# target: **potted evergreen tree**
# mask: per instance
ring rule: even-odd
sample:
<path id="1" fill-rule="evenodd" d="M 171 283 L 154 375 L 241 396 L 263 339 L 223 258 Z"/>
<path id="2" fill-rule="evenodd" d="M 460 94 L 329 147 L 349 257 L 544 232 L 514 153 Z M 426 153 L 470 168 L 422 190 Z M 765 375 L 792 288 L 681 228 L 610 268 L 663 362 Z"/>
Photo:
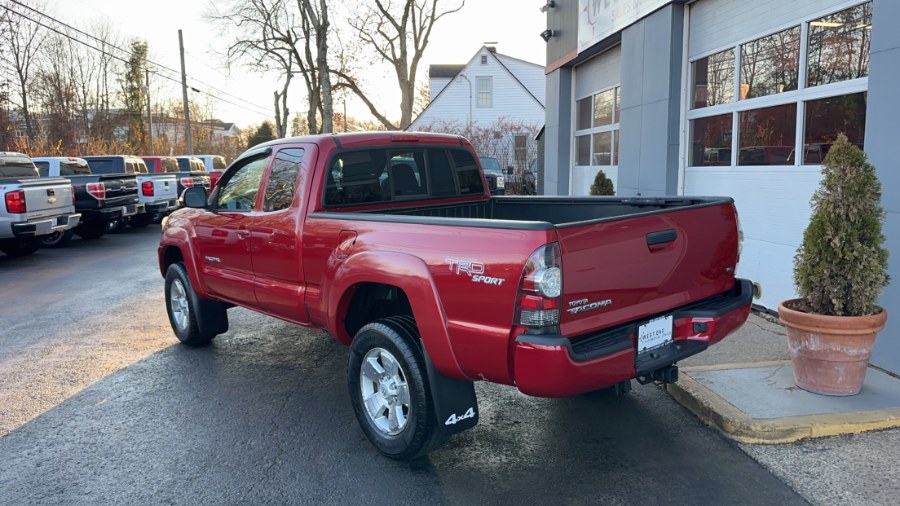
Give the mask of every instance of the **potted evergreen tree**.
<path id="1" fill-rule="evenodd" d="M 867 162 L 865 153 L 840 134 L 823 161 L 821 185 L 812 198 L 812 216 L 794 260 L 794 281 L 800 298 L 782 302 L 778 308 L 780 321 L 786 326 L 795 382 L 799 387 L 812 392 L 833 395 L 855 395 L 861 390 L 877 333 L 884 328 L 887 315 L 885 310 L 878 306 L 878 297 L 888 282 L 887 265 L 888 252 L 883 246 L 882 228 L 884 212 L 881 206 L 881 186 L 873 166 Z"/>
<path id="2" fill-rule="evenodd" d="M 601 170 L 596 173 L 595 179 L 590 189 L 590 195 L 595 196 L 610 195 L 614 195 L 614 189 L 613 182 L 606 176 L 605 172 Z"/>

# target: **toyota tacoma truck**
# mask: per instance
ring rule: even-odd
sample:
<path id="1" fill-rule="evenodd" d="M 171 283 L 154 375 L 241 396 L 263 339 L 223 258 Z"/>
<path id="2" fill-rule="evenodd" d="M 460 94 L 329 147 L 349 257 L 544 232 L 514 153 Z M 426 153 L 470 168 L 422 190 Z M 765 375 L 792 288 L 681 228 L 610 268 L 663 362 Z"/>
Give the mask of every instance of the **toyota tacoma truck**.
<path id="1" fill-rule="evenodd" d="M 64 178 L 41 178 L 32 160 L 25 154 L 13 152 L 0 152 L 0 194 L 3 198 L 3 204 L 0 208 L 0 251 L 11 256 L 31 255 L 41 247 L 41 239 L 56 233 L 66 234 L 78 224 L 81 215 L 75 211 L 72 183 Z"/>
<path id="2" fill-rule="evenodd" d="M 373 446 L 387 457 L 404 460 L 425 455 L 453 434 L 474 426 L 480 418 L 473 381 L 489 381 L 513 386 L 529 396 L 563 397 L 615 386 L 625 389 L 635 377 L 641 382 L 676 382 L 678 361 L 703 351 L 745 323 L 751 307 L 752 284 L 735 276 L 741 238 L 734 202 L 728 197 L 492 197 L 472 146 L 460 136 L 422 133 L 359 133 L 281 139 L 254 147 L 233 162 L 209 197 L 202 187 L 185 190 L 184 207 L 166 218 L 158 251 L 167 311 L 175 335 L 186 345 L 204 345 L 229 328 L 227 310 L 238 305 L 300 325 L 322 328 L 348 347 L 347 386 L 358 423 Z"/>

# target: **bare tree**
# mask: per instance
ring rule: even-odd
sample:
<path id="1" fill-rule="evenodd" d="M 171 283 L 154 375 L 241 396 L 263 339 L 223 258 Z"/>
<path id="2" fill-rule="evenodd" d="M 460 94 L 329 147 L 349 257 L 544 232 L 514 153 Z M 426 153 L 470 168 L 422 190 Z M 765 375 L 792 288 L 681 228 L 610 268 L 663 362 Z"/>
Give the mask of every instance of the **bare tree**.
<path id="1" fill-rule="evenodd" d="M 366 104 L 372 114 L 388 129 L 404 129 L 411 123 L 415 102 L 415 85 L 420 61 L 427 46 L 434 24 L 443 17 L 458 11 L 464 6 L 466 0 L 460 0 L 459 4 L 443 9 L 439 8 L 439 0 L 375 0 L 374 5 L 369 1 L 358 1 L 356 16 L 351 17 L 349 23 L 364 44 L 376 52 L 379 57 L 392 66 L 401 95 L 399 126 L 395 125 L 384 116 L 366 94 L 357 80 L 347 73 L 338 74 L 350 89 Z"/>
<path id="2" fill-rule="evenodd" d="M 35 132 L 34 124 L 28 100 L 28 93 L 32 77 L 32 66 L 36 60 L 45 39 L 39 35 L 41 31 L 41 27 L 16 9 L 12 4 L 5 1 L 2 5 L 6 16 L 4 20 L 5 29 L 0 32 L 3 38 L 2 43 L 4 49 L 0 53 L 15 75 L 21 110 L 26 124 L 26 133 L 29 139 L 33 139 Z M 35 10 L 44 10 L 43 6 L 35 5 Z"/>
<path id="3" fill-rule="evenodd" d="M 332 94 L 331 77 L 328 71 L 328 36 L 330 25 L 326 0 L 238 0 L 232 2 L 225 14 L 208 15 L 208 18 L 232 30 L 236 27 L 238 32 L 225 55 L 229 64 L 241 64 L 257 70 L 281 72 L 284 80 L 282 88 L 274 92 L 275 102 L 277 135 L 285 136 L 289 122 L 288 93 L 292 75 L 300 74 L 308 95 L 307 128 L 312 133 L 332 131 Z"/>

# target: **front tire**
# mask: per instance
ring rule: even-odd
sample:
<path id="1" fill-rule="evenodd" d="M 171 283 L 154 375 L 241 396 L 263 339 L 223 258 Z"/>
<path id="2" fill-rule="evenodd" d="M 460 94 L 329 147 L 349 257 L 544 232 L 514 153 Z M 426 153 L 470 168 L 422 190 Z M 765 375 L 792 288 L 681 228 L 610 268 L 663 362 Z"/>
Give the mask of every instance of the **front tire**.
<path id="1" fill-rule="evenodd" d="M 39 237 L 28 237 L 26 238 L 13 238 L 0 240 L 0 250 L 10 257 L 18 257 L 30 255 L 37 251 L 41 245 L 41 241 Z"/>
<path id="2" fill-rule="evenodd" d="M 171 326 L 176 336 L 181 343 L 190 346 L 206 346 L 216 337 L 217 333 L 201 329 L 200 318 L 211 318 L 215 317 L 226 318 L 224 308 L 221 315 L 200 312 L 205 309 L 203 302 L 210 304 L 218 304 L 210 301 L 203 301 L 193 290 L 187 273 L 182 263 L 176 263 L 169 266 L 165 280 L 165 290 L 166 308 Z"/>
<path id="3" fill-rule="evenodd" d="M 396 460 L 410 460 L 423 456 L 441 442 L 438 431 L 424 358 L 419 347 L 419 337 L 415 328 L 396 318 L 386 318 L 369 324 L 360 329 L 351 344 L 348 366 L 348 388 L 356 417 L 365 435 L 381 454 Z"/>

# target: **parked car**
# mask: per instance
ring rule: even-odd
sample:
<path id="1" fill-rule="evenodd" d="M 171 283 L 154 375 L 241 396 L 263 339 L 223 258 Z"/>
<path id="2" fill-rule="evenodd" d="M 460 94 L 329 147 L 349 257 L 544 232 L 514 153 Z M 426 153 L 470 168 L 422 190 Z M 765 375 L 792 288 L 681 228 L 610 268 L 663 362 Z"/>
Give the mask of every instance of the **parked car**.
<path id="1" fill-rule="evenodd" d="M 26 155 L 20 152 L 0 152 L 0 191 L 5 205 L 0 208 L 0 251 L 11 256 L 22 256 L 32 254 L 40 248 L 42 238 L 55 234 L 66 234 L 78 225 L 81 215 L 75 210 L 73 184 L 65 178 L 53 177 L 40 177 L 37 169 L 32 160 Z"/>
<path id="2" fill-rule="evenodd" d="M 505 195 L 505 173 L 502 169 L 498 159 L 493 157 L 484 156 L 480 156 L 479 160 L 484 172 L 488 185 L 489 190 L 492 195 Z"/>
<path id="3" fill-rule="evenodd" d="M 225 170 L 226 166 L 224 157 L 216 155 L 183 155 L 181 156 L 175 156 L 182 171 L 198 171 L 202 170 L 208 173 L 210 178 L 210 187 L 214 187 Z"/>
<path id="4" fill-rule="evenodd" d="M 165 173 L 174 174 L 177 180 L 177 195 L 180 197 L 185 189 L 197 186 L 201 186 L 206 188 L 208 192 L 211 188 L 209 174 L 204 171 L 197 170 L 193 171 L 183 171 L 178 161 L 175 157 L 167 156 L 146 156 L 142 158 L 146 164 L 150 173 Z"/>
<path id="5" fill-rule="evenodd" d="M 209 198 L 202 187 L 185 190 L 185 207 L 168 216 L 158 248 L 159 269 L 164 278 L 166 309 L 175 335 L 185 345 L 204 345 L 228 329 L 227 309 L 237 305 L 302 325 L 322 328 L 350 348 L 347 379 L 351 403 L 363 432 L 380 453 L 395 459 L 417 458 L 478 421 L 474 380 L 511 384 L 527 395 L 547 397 L 571 396 L 611 386 L 627 387 L 632 379 L 669 383 L 678 380 L 676 363 L 718 342 L 743 324 L 751 309 L 752 283 L 734 277 L 742 237 L 731 197 L 546 197 L 539 199 L 491 196 L 471 144 L 455 135 L 377 132 L 280 139 L 256 146 L 234 161 Z"/>
<path id="6" fill-rule="evenodd" d="M 80 224 L 74 229 L 74 233 L 85 239 L 95 239 L 105 235 L 117 221 L 137 214 L 138 198 L 138 183 L 134 174 L 93 174 L 86 159 L 75 157 L 36 157 L 34 162 L 42 176 L 56 177 L 61 176 L 67 178 L 74 187 L 75 208 L 82 216 Z M 61 247 L 68 243 L 72 236 L 71 232 L 52 235 L 43 239 L 43 246 Z"/>
<path id="7" fill-rule="evenodd" d="M 178 196 L 176 176 L 169 174 L 150 174 L 146 164 L 142 158 L 128 155 L 109 155 L 105 156 L 85 156 L 93 174 L 135 174 L 139 190 L 138 195 L 139 199 L 136 214 L 128 218 L 122 218 L 118 222 L 111 224 L 113 230 L 123 230 L 126 222 L 137 228 L 145 227 L 154 221 L 158 221 L 171 209 L 176 208 Z"/>

